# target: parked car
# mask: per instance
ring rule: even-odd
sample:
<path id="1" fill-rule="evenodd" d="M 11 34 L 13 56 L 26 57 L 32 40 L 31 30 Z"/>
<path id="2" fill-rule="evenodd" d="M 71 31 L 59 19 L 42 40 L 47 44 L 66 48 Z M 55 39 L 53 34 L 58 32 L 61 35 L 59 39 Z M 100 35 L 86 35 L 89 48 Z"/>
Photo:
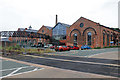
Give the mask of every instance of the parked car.
<path id="1" fill-rule="evenodd" d="M 84 46 L 81 46 L 81 50 L 87 49 L 91 49 L 92 48 L 86 45 L 82 45 Z"/>
<path id="2" fill-rule="evenodd" d="M 51 45 L 52 47 L 52 44 L 46 44 L 48 45 L 44 45 L 44 48 L 50 48 Z"/>
<path id="3" fill-rule="evenodd" d="M 50 46 L 50 49 L 54 49 L 56 47 L 54 46 Z"/>
<path id="4" fill-rule="evenodd" d="M 38 48 L 43 47 L 43 44 L 39 44 L 35 46 Z"/>
<path id="5" fill-rule="evenodd" d="M 57 46 L 56 48 L 55 46 L 55 51 L 69 51 L 71 49 L 69 47 L 65 46 Z"/>
<path id="6" fill-rule="evenodd" d="M 31 47 L 36 47 L 36 45 L 31 45 Z"/>
<path id="7" fill-rule="evenodd" d="M 49 46 L 48 45 L 44 45 L 44 48 L 48 48 Z"/>
<path id="8" fill-rule="evenodd" d="M 79 50 L 79 47 L 77 46 L 67 46 L 71 49 L 69 50 Z"/>

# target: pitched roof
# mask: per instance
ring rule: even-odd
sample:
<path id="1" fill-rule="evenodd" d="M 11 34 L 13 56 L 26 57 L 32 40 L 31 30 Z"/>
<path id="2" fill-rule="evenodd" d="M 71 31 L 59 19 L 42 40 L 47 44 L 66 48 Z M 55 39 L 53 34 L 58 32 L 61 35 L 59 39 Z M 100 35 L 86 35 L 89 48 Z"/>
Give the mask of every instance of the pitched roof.
<path id="1" fill-rule="evenodd" d="M 115 28 L 111 28 L 100 24 L 100 23 L 95 22 L 91 20 L 81 16 L 77 21 L 72 24 L 72 25 L 76 23 L 76 22 L 82 18 L 91 22 L 99 25 L 100 26 L 110 29 L 115 31 L 120 32 L 120 30 L 116 30 Z"/>
<path id="2" fill-rule="evenodd" d="M 20 31 L 32 32 L 38 33 L 36 32 L 39 30 L 30 29 L 32 28 L 26 29 L 28 28 L 19 28 Z"/>
<path id="3" fill-rule="evenodd" d="M 27 32 L 32 32 L 37 33 L 38 30 L 30 29 L 24 30 Z"/>
<path id="4" fill-rule="evenodd" d="M 57 22 L 61 24 L 65 27 L 70 27 L 70 25 L 68 24 Z"/>
<path id="5" fill-rule="evenodd" d="M 71 25 L 59 22 L 51 29 L 55 28 L 58 24 L 60 24 L 65 27 L 70 27 Z"/>
<path id="6" fill-rule="evenodd" d="M 20 31 L 24 31 L 26 29 L 24 28 L 19 28 Z"/>
<path id="7" fill-rule="evenodd" d="M 44 26 L 50 30 L 53 28 L 49 26 L 48 26 Z"/>

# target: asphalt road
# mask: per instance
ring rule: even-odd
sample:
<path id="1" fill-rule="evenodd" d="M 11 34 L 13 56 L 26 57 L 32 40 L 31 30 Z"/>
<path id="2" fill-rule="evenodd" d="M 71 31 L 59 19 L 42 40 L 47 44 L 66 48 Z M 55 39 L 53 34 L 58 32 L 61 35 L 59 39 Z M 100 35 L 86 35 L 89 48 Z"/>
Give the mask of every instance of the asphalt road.
<path id="1" fill-rule="evenodd" d="M 37 58 L 28 56 L 18 55 L 12 55 L 7 57 L 23 61 L 32 63 L 37 64 L 39 64 L 49 66 L 60 68 L 65 69 L 77 71 L 83 72 L 92 73 L 103 75 L 106 75 L 116 77 L 120 76 L 120 74 L 118 74 L 118 70 L 120 67 L 116 66 L 109 65 L 99 64 L 94 64 L 96 63 L 106 63 L 117 64 L 118 62 L 118 60 L 104 59 L 91 58 L 79 57 L 75 57 L 59 56 L 53 56 L 54 58 L 58 58 L 65 59 L 74 60 L 88 62 L 96 62 L 93 64 L 89 63 L 78 62 L 64 61 L 51 59 L 45 58 Z"/>

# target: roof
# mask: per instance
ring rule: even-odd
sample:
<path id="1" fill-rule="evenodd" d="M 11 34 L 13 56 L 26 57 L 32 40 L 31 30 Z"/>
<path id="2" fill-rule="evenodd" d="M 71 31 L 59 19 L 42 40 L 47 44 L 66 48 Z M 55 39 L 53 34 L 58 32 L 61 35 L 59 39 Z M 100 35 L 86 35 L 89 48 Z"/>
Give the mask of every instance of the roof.
<path id="1" fill-rule="evenodd" d="M 44 26 L 50 30 L 53 28 L 49 26 L 48 26 Z"/>
<path id="2" fill-rule="evenodd" d="M 26 29 L 24 28 L 20 28 L 19 27 L 20 31 L 24 31 Z"/>
<path id="3" fill-rule="evenodd" d="M 65 27 L 70 27 L 71 25 L 59 22 L 51 29 L 55 28 L 58 24 L 60 24 Z"/>
<path id="4" fill-rule="evenodd" d="M 27 32 L 32 32 L 37 33 L 38 30 L 30 29 L 24 30 Z"/>
<path id="5" fill-rule="evenodd" d="M 29 29 L 25 28 L 19 28 L 20 31 L 32 32 L 37 33 L 38 30 L 30 29 L 33 27 L 29 26 Z"/>
<path id="6" fill-rule="evenodd" d="M 66 27 L 70 27 L 71 25 L 63 23 L 58 22 L 59 25 L 59 23 Z"/>
<path id="7" fill-rule="evenodd" d="M 99 23 L 93 21 L 84 17 L 80 17 L 77 21 L 72 24 L 74 24 L 80 19 L 82 18 L 89 21 L 99 25 L 100 26 L 110 29 L 115 31 L 120 32 L 120 28 L 119 30 L 116 30 L 116 28 L 112 28 L 102 25 Z"/>
<path id="8" fill-rule="evenodd" d="M 32 28 L 30 24 L 29 29 Z"/>

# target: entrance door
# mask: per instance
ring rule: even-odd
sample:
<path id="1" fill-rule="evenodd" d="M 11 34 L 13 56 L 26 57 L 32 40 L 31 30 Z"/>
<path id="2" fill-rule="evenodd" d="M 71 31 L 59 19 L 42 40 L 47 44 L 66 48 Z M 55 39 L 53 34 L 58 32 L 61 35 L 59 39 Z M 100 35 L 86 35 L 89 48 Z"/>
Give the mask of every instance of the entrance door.
<path id="1" fill-rule="evenodd" d="M 74 44 L 72 45 L 77 46 L 77 34 L 75 32 L 74 37 Z"/>

